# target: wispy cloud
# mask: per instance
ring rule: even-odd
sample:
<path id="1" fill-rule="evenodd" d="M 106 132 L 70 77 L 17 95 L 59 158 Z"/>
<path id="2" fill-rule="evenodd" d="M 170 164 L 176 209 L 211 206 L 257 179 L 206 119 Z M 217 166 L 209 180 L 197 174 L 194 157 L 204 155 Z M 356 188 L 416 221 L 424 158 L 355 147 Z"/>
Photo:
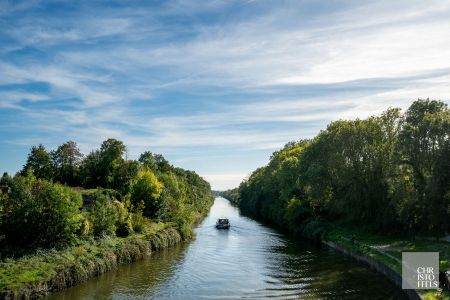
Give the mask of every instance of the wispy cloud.
<path id="1" fill-rule="evenodd" d="M 126 141 L 133 158 L 147 148 L 165 153 L 183 166 L 194 168 L 212 180 L 216 186 L 229 187 L 244 174 L 266 161 L 271 152 L 290 140 L 313 136 L 329 122 L 339 118 L 365 117 L 382 111 L 391 105 L 406 108 L 413 99 L 421 97 L 437 98 L 449 102 L 450 58 L 450 1 L 342 1 L 322 5 L 314 1 L 216 1 L 202 2 L 179 0 L 156 4 L 89 1 L 81 3 L 28 1 L 0 3 L 0 136 L 5 144 L 0 149 L 6 155 L 21 145 L 23 155 L 37 138 L 52 147 L 68 139 L 78 140 L 84 152 L 97 147 L 101 140 L 113 136 Z M 15 170 L 24 162 L 16 160 L 7 163 L 7 170 Z M 230 164 L 240 171 L 232 172 Z"/>

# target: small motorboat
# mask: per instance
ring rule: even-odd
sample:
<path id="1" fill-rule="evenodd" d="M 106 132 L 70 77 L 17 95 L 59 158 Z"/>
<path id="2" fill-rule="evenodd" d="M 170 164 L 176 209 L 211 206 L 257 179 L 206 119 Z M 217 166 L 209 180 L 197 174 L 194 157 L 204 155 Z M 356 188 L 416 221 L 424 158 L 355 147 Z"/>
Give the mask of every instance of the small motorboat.
<path id="1" fill-rule="evenodd" d="M 230 224 L 228 219 L 226 218 L 219 218 L 216 223 L 216 228 L 219 229 L 228 229 L 230 228 Z"/>

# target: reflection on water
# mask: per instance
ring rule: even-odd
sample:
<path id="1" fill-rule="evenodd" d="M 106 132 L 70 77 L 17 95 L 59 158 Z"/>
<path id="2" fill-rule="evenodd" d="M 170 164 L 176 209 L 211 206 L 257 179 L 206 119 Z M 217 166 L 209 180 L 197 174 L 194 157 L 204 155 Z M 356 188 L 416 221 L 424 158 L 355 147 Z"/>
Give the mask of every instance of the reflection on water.
<path id="1" fill-rule="evenodd" d="M 243 216 L 223 198 L 217 198 L 211 210 L 210 214 L 196 230 L 197 238 L 190 243 L 155 253 L 143 260 L 119 267 L 116 271 L 109 272 L 85 283 L 50 296 L 49 299 L 236 299 L 254 299 L 265 298 L 288 299 L 405 299 L 402 294 L 381 276 L 331 249 L 313 244 L 304 240 L 295 240 L 257 222 Z M 228 217 L 232 226 L 229 230 L 217 230 L 214 225 L 218 217 Z"/>

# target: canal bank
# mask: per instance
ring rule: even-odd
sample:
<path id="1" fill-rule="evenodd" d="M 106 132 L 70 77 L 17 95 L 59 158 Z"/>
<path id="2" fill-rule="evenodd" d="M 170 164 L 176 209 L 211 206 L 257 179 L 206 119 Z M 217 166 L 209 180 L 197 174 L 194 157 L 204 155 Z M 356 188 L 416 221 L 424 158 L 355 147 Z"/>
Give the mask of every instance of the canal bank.
<path id="1" fill-rule="evenodd" d="M 127 264 L 141 259 L 156 251 L 179 244 L 183 241 L 181 235 L 173 225 L 160 223 L 153 223 L 148 226 L 146 234 L 133 234 L 126 238 L 114 237 L 106 237 L 98 240 L 86 241 L 75 246 L 60 250 L 53 250 L 39 251 L 35 254 L 23 257 L 16 260 L 7 260 L 1 263 L 0 294 L 0 299 L 34 299 L 41 298 L 47 295 L 84 282 L 104 273 L 115 269 L 122 264 Z"/>
<path id="2" fill-rule="evenodd" d="M 322 243 L 354 259 L 359 262 L 364 263 L 372 269 L 383 275 L 387 278 L 400 289 L 402 288 L 402 279 L 401 274 L 396 271 L 388 265 L 381 262 L 370 256 L 354 252 L 336 244 L 336 243 L 329 241 L 324 240 Z M 405 295 L 411 300 L 420 300 L 425 299 L 415 290 L 402 290 Z"/>
<path id="3" fill-rule="evenodd" d="M 402 279 L 401 275 L 402 269 L 402 252 L 439 252 L 440 260 L 440 270 L 444 271 L 449 269 L 450 243 L 444 240 L 421 238 L 405 239 L 381 236 L 366 232 L 359 229 L 352 229 L 333 225 L 331 226 L 324 226 L 323 232 L 314 238 L 320 237 L 321 242 L 365 264 L 374 270 L 382 274 L 400 289 L 402 288 Z M 409 299 L 446 300 L 450 300 L 450 294 L 442 285 L 440 290 L 401 290 L 407 295 Z"/>

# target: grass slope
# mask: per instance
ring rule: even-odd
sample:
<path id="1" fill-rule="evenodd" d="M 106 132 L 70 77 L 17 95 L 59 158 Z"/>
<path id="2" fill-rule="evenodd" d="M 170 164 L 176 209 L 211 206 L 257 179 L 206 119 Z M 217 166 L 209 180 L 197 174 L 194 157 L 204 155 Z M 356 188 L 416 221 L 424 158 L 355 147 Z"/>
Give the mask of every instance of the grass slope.
<path id="1" fill-rule="evenodd" d="M 83 282 L 93 277 L 113 269 L 119 264 L 128 263 L 142 258 L 154 250 L 158 250 L 182 242 L 181 234 L 170 224 L 160 223 L 148 223 L 142 234 L 133 234 L 125 238 L 115 237 L 107 237 L 83 241 L 76 245 L 62 250 L 40 250 L 33 254 L 16 259 L 7 259 L 0 263 L 0 299 L 40 298 L 51 292 L 58 291 L 70 286 Z"/>
<path id="2" fill-rule="evenodd" d="M 331 241 L 344 248 L 353 252 L 369 256 L 389 266 L 401 274 L 401 266 L 402 252 L 414 251 L 415 252 L 439 252 L 440 262 L 440 271 L 450 270 L 450 242 L 439 240 L 434 240 L 422 238 L 408 239 L 399 239 L 372 234 L 362 230 L 339 226 L 329 226 L 324 235 L 324 239 Z M 423 290 L 419 290 L 420 295 L 426 300 L 441 299 L 450 300 L 450 293 L 447 291 Z"/>

